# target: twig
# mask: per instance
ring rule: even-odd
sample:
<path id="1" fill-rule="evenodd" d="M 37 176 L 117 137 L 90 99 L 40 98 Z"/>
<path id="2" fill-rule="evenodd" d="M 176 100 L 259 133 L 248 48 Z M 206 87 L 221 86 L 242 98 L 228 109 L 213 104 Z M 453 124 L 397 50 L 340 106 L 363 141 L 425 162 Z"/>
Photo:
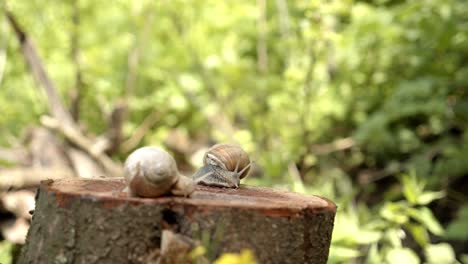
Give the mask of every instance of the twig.
<path id="1" fill-rule="evenodd" d="M 27 152 L 24 148 L 20 147 L 21 148 L 11 148 L 13 149 L 0 148 L 0 160 L 1 162 L 5 162 L 13 164 L 21 164 L 26 162 L 28 156 Z"/>
<path id="2" fill-rule="evenodd" d="M 0 49 L 0 85 L 3 79 L 4 72 L 7 58 L 6 53 L 4 48 Z"/>
<path id="3" fill-rule="evenodd" d="M 123 139 L 123 126 L 129 115 L 128 99 L 133 96 L 136 85 L 138 68 L 140 61 L 142 50 L 143 50 L 148 38 L 151 34 L 151 30 L 153 23 L 153 12 L 150 11 L 150 13 L 145 15 L 146 17 L 145 23 L 142 32 L 135 37 L 133 47 L 129 52 L 127 62 L 127 66 L 128 68 L 124 90 L 124 95 L 115 105 L 110 116 L 109 123 L 109 128 L 106 135 L 110 143 L 108 153 L 112 153 L 116 152 L 120 149 Z M 142 140 L 141 138 L 136 141 Z"/>
<path id="4" fill-rule="evenodd" d="M 302 131 L 302 142 L 308 146 L 310 145 L 310 137 L 311 131 L 308 126 L 307 123 L 308 118 L 311 116 L 310 111 L 310 106 L 312 91 L 313 73 L 315 64 L 315 58 L 313 48 L 311 45 L 309 48 L 309 64 L 307 68 L 306 74 L 303 86 L 302 103 L 302 110 L 300 114 Z M 304 153 L 302 153 L 300 161 L 300 173 L 303 178 L 307 172 L 307 167 L 305 163 L 305 158 L 307 154 L 311 152 L 310 148 L 307 148 Z"/>
<path id="5" fill-rule="evenodd" d="M 289 42 L 290 36 L 291 38 L 290 21 L 288 7 L 286 0 L 276 0 L 276 5 L 278 12 L 279 25 L 281 38 L 285 41 L 286 41 L 287 52 L 286 53 L 286 65 L 290 64 L 291 57 L 290 52 L 291 54 L 291 46 Z"/>
<path id="6" fill-rule="evenodd" d="M 12 188 L 21 188 L 34 186 L 38 185 L 40 181 L 49 179 L 53 180 L 57 179 L 74 177 L 75 176 L 72 170 L 68 170 L 61 168 L 55 168 L 24 168 L 4 169 L 0 170 L 0 189 L 5 190 Z"/>
<path id="7" fill-rule="evenodd" d="M 333 152 L 346 150 L 355 146 L 355 141 L 350 137 L 346 137 L 348 138 L 344 138 L 338 139 L 330 143 L 323 144 L 311 145 L 310 148 L 311 152 L 316 155 L 325 155 Z"/>
<path id="8" fill-rule="evenodd" d="M 102 166 L 111 177 L 117 177 L 122 176 L 122 168 L 106 155 L 102 153 L 102 149 L 97 147 L 98 146 L 92 142 L 76 130 L 61 123 L 57 120 L 51 117 L 47 116 L 42 116 L 40 121 L 42 125 L 46 127 L 62 134 L 68 140 L 86 152 Z"/>
<path id="9" fill-rule="evenodd" d="M 122 131 L 123 125 L 128 114 L 128 104 L 122 100 L 118 100 L 115 104 L 111 113 L 109 117 L 109 122 L 108 129 L 106 133 L 104 138 L 107 144 L 104 150 L 110 153 L 114 153 L 119 150 L 122 139 Z"/>
<path id="10" fill-rule="evenodd" d="M 172 20 L 177 32 L 190 56 L 191 57 L 196 71 L 200 76 L 209 94 L 212 98 L 211 102 L 218 102 L 218 104 L 224 104 L 223 100 L 219 96 L 214 82 L 208 70 L 205 68 L 199 55 L 193 47 L 190 42 L 185 39 L 185 33 L 188 28 L 181 24 L 182 19 L 177 13 L 172 13 Z M 221 107 L 217 113 L 206 113 L 205 116 L 209 124 L 223 132 L 229 138 L 233 138 L 236 129 L 234 125 L 230 122 L 229 118 L 225 115 Z M 191 91 L 182 91 L 188 100 L 196 107 L 202 111 L 204 107 L 204 105 Z"/>
<path id="11" fill-rule="evenodd" d="M 67 152 L 71 164 L 75 172 L 76 176 L 83 178 L 94 178 L 101 177 L 106 174 L 101 167 L 85 152 L 76 148 L 70 147 Z"/>
<path id="12" fill-rule="evenodd" d="M 288 168 L 289 176 L 290 174 L 293 181 L 293 183 L 294 191 L 298 192 L 303 193 L 305 192 L 304 183 L 300 173 L 296 165 L 292 162 L 290 162 L 288 166 Z"/>
<path id="13" fill-rule="evenodd" d="M 268 65 L 268 54 L 266 40 L 266 32 L 267 28 L 266 17 L 266 0 L 257 0 L 258 11 L 257 30 L 258 34 L 257 41 L 257 67 L 260 73 L 266 73 Z"/>
<path id="14" fill-rule="evenodd" d="M 128 70 L 124 90 L 124 94 L 122 98 L 115 103 L 113 108 L 109 116 L 109 124 L 108 129 L 106 133 L 106 138 L 109 144 L 107 150 L 109 153 L 113 153 L 119 150 L 122 140 L 122 131 L 123 125 L 128 116 L 129 109 L 128 108 L 128 100 L 133 94 L 134 89 L 136 80 L 137 71 L 137 67 L 139 62 L 140 56 L 140 49 L 137 39 L 135 41 L 134 47 L 130 51 L 128 55 Z"/>
<path id="15" fill-rule="evenodd" d="M 105 169 L 107 173 L 113 176 L 122 176 L 122 168 L 111 160 L 108 156 L 104 155 L 100 150 L 95 148 L 95 144 L 83 134 L 81 132 L 78 126 L 74 121 L 70 114 L 64 107 L 55 87 L 55 86 L 48 76 L 32 42 L 26 34 L 24 30 L 22 30 L 12 13 L 6 11 L 7 17 L 10 24 L 14 30 L 19 41 L 25 58 L 32 71 L 33 75 L 38 81 L 41 86 L 46 90 L 50 111 L 54 118 L 44 116 L 41 119 L 41 124 L 62 134 L 71 142 L 85 151 Z"/>
<path id="16" fill-rule="evenodd" d="M 125 153 L 129 152 L 137 146 L 146 134 L 160 119 L 162 115 L 157 112 L 158 111 L 153 111 L 146 117 L 142 123 L 135 131 L 129 139 L 125 141 L 122 145 L 122 151 Z"/>
<path id="17" fill-rule="evenodd" d="M 0 39 L 0 85 L 2 82 L 5 71 L 5 68 L 7 60 L 7 53 L 6 51 L 8 43 L 8 39 L 6 29 L 3 25 L 0 25 L 0 35 L 4 36 Z M 4 11 L 6 8 L 6 4 L 3 0 L 0 3 L 0 16 L 3 16 Z"/>
<path id="18" fill-rule="evenodd" d="M 124 94 L 124 98 L 129 98 L 133 93 L 136 81 L 137 70 L 140 58 L 140 46 L 137 40 L 136 40 L 133 48 L 129 52 L 127 61 L 128 69 L 125 86 Z M 146 31 L 148 30 L 143 30 Z"/>
<path id="19" fill-rule="evenodd" d="M 289 38 L 290 34 L 290 22 L 288 8 L 287 2 L 284 0 L 276 0 L 276 6 L 278 11 L 279 23 L 280 31 L 282 38 L 287 39 Z"/>
<path id="20" fill-rule="evenodd" d="M 5 12 L 11 26 L 14 30 L 17 38 L 19 41 L 24 56 L 31 70 L 34 77 L 43 88 L 44 88 L 47 95 L 48 102 L 51 113 L 55 118 L 61 122 L 78 130 L 78 128 L 68 111 L 66 111 L 62 102 L 53 83 L 48 76 L 42 63 L 38 55 L 35 47 L 32 41 L 21 28 L 14 16 L 10 11 L 6 10 Z"/>
<path id="21" fill-rule="evenodd" d="M 80 107 L 81 101 L 85 92 L 83 89 L 85 88 L 82 77 L 81 56 L 79 46 L 80 35 L 79 32 L 80 21 L 79 0 L 74 0 L 72 8 L 73 9 L 72 18 L 73 28 L 71 32 L 71 56 L 74 67 L 75 75 L 75 81 L 74 86 L 70 93 L 71 100 L 70 111 L 72 116 L 75 121 L 79 120 L 80 111 Z"/>

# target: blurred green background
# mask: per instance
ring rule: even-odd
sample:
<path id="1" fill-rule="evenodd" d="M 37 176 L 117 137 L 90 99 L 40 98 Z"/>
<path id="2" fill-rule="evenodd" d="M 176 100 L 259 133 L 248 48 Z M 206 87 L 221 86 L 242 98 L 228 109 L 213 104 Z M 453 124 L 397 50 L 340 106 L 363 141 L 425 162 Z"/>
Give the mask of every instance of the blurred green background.
<path id="1" fill-rule="evenodd" d="M 80 96 L 77 120 L 88 135 L 99 135 L 106 131 L 108 124 L 102 120 L 123 99 L 128 105 L 128 115 L 123 125 L 123 138 L 131 138 L 143 123 L 149 124 L 138 143 L 124 145 L 111 155 L 115 161 L 122 160 L 134 148 L 145 145 L 164 145 L 177 155 L 180 167 L 189 174 L 201 161 L 197 150 L 217 142 L 238 142 L 251 154 L 256 166 L 246 183 L 288 189 L 309 194 L 323 195 L 339 204 L 328 263 L 468 263 L 468 0 L 381 0 L 253 1 L 177 0 L 171 1 L 13 0 L 6 3 L 35 44 L 50 77 L 55 83 L 66 106 L 72 107 L 77 90 Z M 28 127 L 39 126 L 39 117 L 48 112 L 46 95 L 38 88 L 22 55 L 18 41 L 2 11 L 0 18 L 0 145 L 6 147 L 21 139 Z M 7 259 L 11 246 L 2 242 L 0 258 Z"/>

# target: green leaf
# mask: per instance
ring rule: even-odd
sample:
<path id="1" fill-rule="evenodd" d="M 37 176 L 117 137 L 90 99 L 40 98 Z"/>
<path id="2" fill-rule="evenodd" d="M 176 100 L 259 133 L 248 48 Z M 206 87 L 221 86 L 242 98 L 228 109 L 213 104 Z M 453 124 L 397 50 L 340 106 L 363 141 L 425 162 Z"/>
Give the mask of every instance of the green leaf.
<path id="1" fill-rule="evenodd" d="M 437 220 L 432 213 L 429 208 L 425 207 L 424 207 L 416 209 L 417 208 L 408 208 L 407 212 L 412 218 L 420 223 L 425 227 L 431 232 L 436 235 L 442 235 L 444 232 L 443 228 Z"/>
<path id="2" fill-rule="evenodd" d="M 441 191 L 439 192 L 425 192 L 418 196 L 416 202 L 419 205 L 426 205 L 433 201 L 444 197 L 445 196 L 445 192 Z"/>
<path id="3" fill-rule="evenodd" d="M 375 243 L 373 244 L 372 244 L 369 250 L 365 263 L 370 264 L 378 264 L 382 263 L 382 259 L 378 251 L 378 247 L 376 243 Z"/>
<path id="4" fill-rule="evenodd" d="M 413 237 L 416 241 L 421 247 L 425 247 L 429 242 L 429 237 L 426 228 L 420 225 L 416 224 L 408 224 L 407 227 Z"/>
<path id="5" fill-rule="evenodd" d="M 468 205 L 464 205 L 460 210 L 457 218 L 452 222 L 449 225 L 446 232 L 445 237 L 450 239 L 459 240 L 467 240 L 468 238 Z"/>
<path id="6" fill-rule="evenodd" d="M 398 228 L 399 229 L 389 229 L 385 232 L 385 236 L 386 240 L 390 243 L 390 245 L 394 247 L 398 247 L 398 248 L 402 246 L 402 242 L 401 241 L 405 234 L 403 230 Z"/>
<path id="7" fill-rule="evenodd" d="M 7 264 L 12 263 L 13 259 L 12 258 L 12 253 L 14 246 L 14 244 L 8 241 L 5 240 L 0 243 L 0 263 L 5 264 Z"/>
<path id="8" fill-rule="evenodd" d="M 406 211 L 407 206 L 408 205 L 403 202 L 395 203 L 391 203 L 387 202 L 380 210 L 380 214 L 383 218 L 388 220 L 399 224 L 403 224 L 407 222 L 408 220 L 408 216 L 402 212 Z"/>
<path id="9" fill-rule="evenodd" d="M 421 186 L 419 186 L 417 180 L 416 176 L 413 171 L 408 174 L 404 174 L 402 177 L 402 180 L 403 194 L 408 201 L 413 204 L 416 204 L 422 190 Z"/>
<path id="10" fill-rule="evenodd" d="M 333 246 L 330 250 L 330 256 L 335 259 L 340 260 L 347 260 L 358 257 L 362 254 L 357 250 L 352 248 L 351 248 L 339 246 Z"/>
<path id="11" fill-rule="evenodd" d="M 463 264 L 464 262 L 464 264 L 468 263 L 468 254 L 462 254 L 460 257 L 460 258 Z"/>
<path id="12" fill-rule="evenodd" d="M 392 248 L 386 255 L 386 259 L 387 263 L 392 264 L 418 264 L 421 262 L 420 261 L 417 256 L 411 249 L 405 248 Z"/>
<path id="13" fill-rule="evenodd" d="M 376 231 L 360 230 L 357 234 L 356 241 L 360 244 L 369 244 L 379 241 L 382 236 L 381 232 Z"/>
<path id="14" fill-rule="evenodd" d="M 456 259 L 455 254 L 452 247 L 447 243 L 442 243 L 438 244 L 435 244 L 429 245 L 424 249 L 427 260 L 429 264 L 448 264 L 459 263 Z"/>

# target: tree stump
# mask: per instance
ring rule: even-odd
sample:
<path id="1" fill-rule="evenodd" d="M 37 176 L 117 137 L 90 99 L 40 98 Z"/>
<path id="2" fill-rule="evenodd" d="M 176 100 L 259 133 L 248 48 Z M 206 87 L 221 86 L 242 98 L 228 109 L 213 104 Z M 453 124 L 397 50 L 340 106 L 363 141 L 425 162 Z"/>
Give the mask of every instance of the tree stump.
<path id="1" fill-rule="evenodd" d="M 321 197 L 301 195 L 296 193 L 274 190 L 270 188 L 243 186 L 237 189 L 228 189 L 199 186 L 190 198 L 178 197 L 162 197 L 154 199 L 128 197 L 123 191 L 125 185 L 123 179 L 74 179 L 41 182 L 36 199 L 36 207 L 26 243 L 22 250 L 19 263 L 158 263 L 157 258 L 165 230 L 171 230 L 173 234 L 191 239 L 206 248 L 205 258 L 211 261 L 223 253 L 251 249 L 259 263 L 326 263 L 327 261 L 336 208 L 335 204 Z"/>

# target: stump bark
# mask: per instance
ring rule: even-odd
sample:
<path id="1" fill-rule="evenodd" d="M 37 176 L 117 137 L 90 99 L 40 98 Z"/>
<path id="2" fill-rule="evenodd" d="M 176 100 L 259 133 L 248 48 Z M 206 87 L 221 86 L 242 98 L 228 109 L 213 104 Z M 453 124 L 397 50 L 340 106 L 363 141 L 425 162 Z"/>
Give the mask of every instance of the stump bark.
<path id="1" fill-rule="evenodd" d="M 22 250 L 19 263 L 157 263 L 163 234 L 168 230 L 180 237 L 190 238 L 207 249 L 205 256 L 211 261 L 225 252 L 238 252 L 243 249 L 251 249 L 259 263 L 326 263 L 327 261 L 336 207 L 334 203 L 321 197 L 311 196 L 259 187 L 242 186 L 237 189 L 227 189 L 201 186 L 197 186 L 195 193 L 189 198 L 179 197 L 163 197 L 154 199 L 134 198 L 129 197 L 122 191 L 125 186 L 123 179 L 65 179 L 43 182 L 39 188 L 36 200 L 36 207 L 26 243 Z"/>

